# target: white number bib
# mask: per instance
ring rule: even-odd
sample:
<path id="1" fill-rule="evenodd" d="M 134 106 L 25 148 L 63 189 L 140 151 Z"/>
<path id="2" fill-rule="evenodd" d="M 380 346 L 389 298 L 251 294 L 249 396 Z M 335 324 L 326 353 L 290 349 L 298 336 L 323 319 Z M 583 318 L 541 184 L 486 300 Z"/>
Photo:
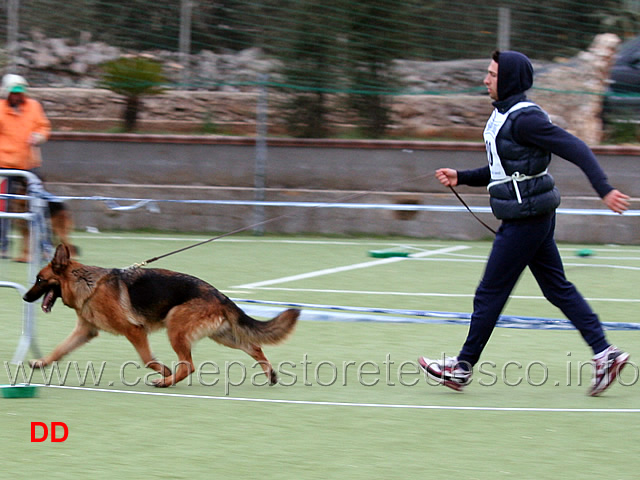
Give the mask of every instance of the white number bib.
<path id="1" fill-rule="evenodd" d="M 520 102 L 512 106 L 506 113 L 500 113 L 496 108 L 493 112 L 486 125 L 483 135 L 487 152 L 488 161 L 490 166 L 491 178 L 493 182 L 504 180 L 510 177 L 506 174 L 497 151 L 496 142 L 496 138 L 500 130 L 506 121 L 509 114 L 520 109 L 537 105 L 531 102 Z"/>

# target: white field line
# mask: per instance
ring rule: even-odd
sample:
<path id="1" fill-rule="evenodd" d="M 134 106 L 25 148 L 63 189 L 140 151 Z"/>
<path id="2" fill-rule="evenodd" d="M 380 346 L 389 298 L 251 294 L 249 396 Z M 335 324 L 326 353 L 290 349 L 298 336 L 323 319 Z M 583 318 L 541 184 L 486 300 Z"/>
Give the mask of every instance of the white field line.
<path id="1" fill-rule="evenodd" d="M 380 265 L 398 262 L 406 259 L 409 257 L 390 257 L 361 263 L 331 268 L 269 280 L 234 286 L 230 288 L 247 289 L 259 288 L 264 286 L 295 281 L 359 269 L 372 267 Z M 439 255 L 470 248 L 469 246 L 456 246 L 412 254 L 412 258 L 420 258 L 433 255 Z"/>
<path id="2" fill-rule="evenodd" d="M 640 408 L 553 408 L 531 407 L 503 407 L 469 406 L 427 405 L 368 403 L 316 401 L 235 397 L 169 393 L 153 391 L 139 391 L 67 386 L 55 385 L 37 385 L 42 387 L 109 393 L 165 397 L 242 402 L 315 406 L 334 407 L 386 408 L 399 409 L 436 410 L 510 412 L 577 413 L 640 413 Z"/>
<path id="3" fill-rule="evenodd" d="M 319 245 L 356 245 L 371 246 L 390 245 L 386 242 L 348 241 L 332 240 L 262 239 L 224 238 L 217 242 L 248 243 L 314 244 Z M 114 240 L 165 241 L 172 242 L 177 241 L 196 242 L 206 240 L 202 238 L 191 238 L 164 236 L 160 237 L 137 235 L 133 236 L 111 235 L 99 234 L 74 234 L 73 238 L 100 240 Z M 264 288 L 267 290 L 300 291 L 326 293 L 342 293 L 388 295 L 470 297 L 473 295 L 458 294 L 460 295 L 450 294 L 423 293 L 351 291 L 342 290 Z M 631 261 L 640 260 L 640 257 L 608 257 L 602 256 L 596 252 L 609 253 L 617 252 L 630 253 L 635 253 L 640 250 L 619 248 L 614 245 L 607 245 L 591 249 L 597 254 L 596 259 L 601 260 L 616 260 Z M 638 267 L 615 265 L 572 263 L 564 263 L 565 267 L 577 267 L 606 268 L 634 270 L 640 270 Z M 471 263 L 485 263 L 488 255 L 478 255 L 456 254 L 449 255 L 465 258 Z M 632 299 L 598 298 L 588 298 L 589 301 L 622 302 L 639 302 L 640 300 Z M 433 244 L 414 247 L 406 244 L 406 247 L 418 249 L 442 246 Z M 532 299 L 543 299 L 543 297 L 531 296 L 515 296 L 511 298 Z M 451 259 L 434 259 L 424 258 L 423 261 L 446 261 L 451 262 L 457 260 Z M 575 247 L 559 247 L 559 251 L 566 251 L 575 252 Z M 417 258 L 418 254 L 404 259 Z M 12 238 L 18 238 L 18 235 L 11 235 Z"/>
<path id="4" fill-rule="evenodd" d="M 389 242 L 368 241 L 334 240 L 279 239 L 227 238 L 217 239 L 216 242 L 235 243 L 263 243 L 286 244 L 331 245 L 339 245 L 352 246 L 356 245 L 367 246 L 388 246 Z M 191 242 L 196 243 L 206 240 L 206 238 L 190 238 L 165 236 L 159 237 L 139 235 L 133 236 L 116 235 L 96 233 L 97 234 L 74 234 L 73 238 L 81 239 L 142 241 Z M 633 248 L 630 249 L 618 248 L 614 245 L 607 245 L 591 248 L 600 260 L 606 259 L 608 260 L 639 261 L 640 257 L 608 257 L 602 256 L 597 252 L 606 253 L 619 252 L 633 254 L 640 252 L 640 250 Z M 429 244 L 420 246 L 406 245 L 396 245 L 416 250 L 422 250 L 426 248 L 437 248 L 443 246 L 436 244 Z M 486 261 L 487 255 L 466 255 L 462 254 L 457 256 L 482 259 Z M 571 252 L 574 253 L 577 247 L 559 247 L 559 251 Z M 582 264 L 564 264 L 570 266 L 582 266 Z M 9 236 L 16 239 L 20 237 L 13 234 Z"/>
<path id="5" fill-rule="evenodd" d="M 640 266 L 637 267 L 611 264 L 583 263 L 563 262 L 564 267 L 595 268 L 605 268 L 627 270 L 640 271 Z M 450 262 L 475 263 L 486 263 L 486 257 L 478 258 L 474 257 L 464 258 L 416 258 L 417 254 L 410 257 L 405 258 L 409 260 L 413 259 L 421 261 Z"/>
<path id="6" fill-rule="evenodd" d="M 221 238 L 215 242 L 234 243 L 259 243 L 292 244 L 326 245 L 365 246 L 388 246 L 389 242 L 337 240 L 274 239 Z M 72 237 L 79 239 L 106 240 L 147 241 L 159 241 L 174 242 L 178 241 L 198 243 L 207 239 L 205 238 L 164 237 L 144 236 L 133 236 L 90 234 L 76 234 Z M 616 252 L 631 253 L 638 253 L 640 250 L 634 249 L 624 249 L 606 246 L 591 248 L 595 253 L 595 259 L 600 260 L 610 260 L 639 261 L 640 257 L 614 257 L 602 256 L 597 252 L 608 253 Z M 443 245 L 433 244 L 419 246 L 407 245 L 397 245 L 398 248 L 402 247 L 422 251 L 426 248 L 439 248 Z M 454 254 L 456 256 L 486 260 L 488 254 L 476 255 Z M 576 248 L 563 247 L 559 247 L 559 251 L 575 252 Z M 577 266 L 581 266 L 584 264 L 566 264 L 564 265 Z M 11 235 L 12 238 L 20 238 L 16 235 Z M 594 264 L 588 266 L 599 266 Z M 415 253 L 412 257 L 416 257 Z"/>
<path id="7" fill-rule="evenodd" d="M 215 241 L 217 242 L 246 243 L 307 244 L 330 245 L 343 245 L 388 246 L 389 242 L 376 241 L 340 240 L 323 240 L 289 239 L 239 238 L 223 238 Z M 172 242 L 177 241 L 198 242 L 208 239 L 203 237 L 184 237 L 137 235 L 133 234 L 129 236 L 99 233 L 73 233 L 73 238 L 80 239 L 103 240 L 151 241 L 163 241 Z M 640 250 L 636 248 L 621 248 L 618 245 L 608 244 L 607 245 L 587 246 L 598 255 L 598 252 L 608 253 L 613 252 L 631 253 L 635 254 L 640 253 Z M 410 248 L 421 249 L 435 247 L 441 247 L 441 244 L 429 244 Z M 577 247 L 569 247 L 559 246 L 559 251 L 575 252 Z M 640 258 L 634 257 L 620 257 L 621 260 L 639 260 Z M 10 238 L 16 239 L 21 238 L 17 235 L 11 233 Z"/>
<path id="8" fill-rule="evenodd" d="M 119 234 L 74 232 L 74 238 L 89 239 L 115 239 L 138 240 L 156 240 L 175 241 L 190 240 L 197 241 L 206 239 L 205 237 L 188 235 L 182 236 L 161 235 L 157 236 L 152 235 L 136 234 L 125 235 Z M 302 243 L 345 244 L 380 244 L 389 245 L 390 241 L 376 240 L 344 240 L 330 239 L 322 240 L 286 238 L 275 239 L 263 238 L 240 238 L 226 237 L 216 241 L 264 242 L 275 243 Z M 611 244 L 585 245 L 595 251 L 633 251 L 640 254 L 640 248 L 631 246 L 628 249 L 621 245 Z M 559 250 L 575 251 L 576 248 L 583 248 L 578 246 L 568 247 L 570 246 L 559 245 Z M 13 238 L 21 238 L 18 234 L 9 234 Z M 403 242 L 409 245 L 414 245 L 414 243 L 409 242 Z M 443 246 L 435 243 L 429 246 Z M 415 244 L 420 244 L 418 238 Z M 417 248 L 425 248 L 424 245 Z"/>
<path id="9" fill-rule="evenodd" d="M 226 237 L 215 240 L 216 243 L 258 243 L 291 244 L 328 245 L 377 246 L 389 246 L 390 241 L 363 240 L 329 240 L 297 239 L 293 238 L 287 239 L 249 238 Z M 189 242 L 197 243 L 209 239 L 205 237 L 184 237 L 133 235 L 129 236 L 125 235 L 116 235 L 96 233 L 97 234 L 74 234 L 73 238 L 79 239 L 96 240 L 111 240 L 144 241 Z M 418 248 L 438 248 L 443 247 L 443 244 L 425 244 Z M 15 239 L 22 238 L 17 235 L 10 235 Z"/>
<path id="10" fill-rule="evenodd" d="M 589 258 L 585 258 L 584 263 L 578 263 L 573 265 L 600 266 L 596 263 L 592 263 L 595 261 L 608 260 L 636 261 L 640 261 L 640 257 L 620 256 L 605 256 L 598 254 Z M 449 256 L 461 259 L 472 259 L 478 261 L 486 262 L 489 253 L 481 254 L 465 254 L 453 253 Z M 570 255 L 565 255 L 563 258 L 563 263 L 567 264 L 566 261 L 568 258 L 575 257 Z M 405 248 L 411 248 L 410 246 Z"/>
<path id="11" fill-rule="evenodd" d="M 383 295 L 396 296 L 425 297 L 467 298 L 474 298 L 474 293 L 463 294 L 424 292 L 405 292 L 383 291 L 357 290 L 329 289 L 302 288 L 284 287 L 257 287 L 261 290 L 298 292 L 319 293 L 329 293 L 353 295 L 374 295 L 379 296 Z M 611 298 L 585 297 L 586 301 L 598 302 L 635 303 L 640 303 L 640 299 L 628 298 Z M 542 300 L 547 301 L 545 297 L 541 296 L 515 295 L 511 295 L 510 299 L 535 300 Z"/>

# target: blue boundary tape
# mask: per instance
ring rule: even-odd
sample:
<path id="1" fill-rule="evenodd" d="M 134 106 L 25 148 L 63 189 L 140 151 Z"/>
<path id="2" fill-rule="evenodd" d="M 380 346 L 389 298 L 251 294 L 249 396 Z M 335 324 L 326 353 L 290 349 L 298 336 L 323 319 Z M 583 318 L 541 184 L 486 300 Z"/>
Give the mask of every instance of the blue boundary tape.
<path id="1" fill-rule="evenodd" d="M 246 299 L 232 299 L 236 302 L 240 303 L 247 314 L 269 318 L 275 316 L 284 308 L 302 308 L 300 319 L 307 321 L 334 321 L 357 322 L 402 323 L 435 324 L 469 325 L 471 314 L 458 312 L 427 311 L 339 306 L 254 300 Z M 568 320 L 525 316 L 516 316 L 502 315 L 496 326 L 504 328 L 558 330 L 571 330 L 576 328 Z M 620 322 L 603 322 L 603 327 L 607 330 L 622 330 L 631 331 L 640 330 L 640 323 Z"/>

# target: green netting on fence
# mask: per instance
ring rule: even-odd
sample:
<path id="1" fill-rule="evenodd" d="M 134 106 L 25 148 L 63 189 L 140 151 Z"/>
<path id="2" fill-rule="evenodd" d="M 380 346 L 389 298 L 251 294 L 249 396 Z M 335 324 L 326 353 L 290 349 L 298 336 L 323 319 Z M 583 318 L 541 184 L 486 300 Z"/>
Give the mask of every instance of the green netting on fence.
<path id="1" fill-rule="evenodd" d="M 464 90 L 443 86 L 419 92 L 408 90 L 393 71 L 398 62 L 485 59 L 495 47 L 517 49 L 540 61 L 571 57 L 588 47 L 597 33 L 612 32 L 626 39 L 639 31 L 640 2 L 636 0 L 590 2 L 556 0 L 534 3 L 515 0 L 472 2 L 457 0 L 384 0 L 366 1 L 344 0 L 226 0 L 214 2 L 183 0 L 131 0 L 127 2 L 102 0 L 5 0 L 0 19 L 0 35 L 7 39 L 6 47 L 11 61 L 11 38 L 29 42 L 38 31 L 44 38 L 64 38 L 76 43 L 100 41 L 132 53 L 162 51 L 175 53 L 175 62 L 182 66 L 181 74 L 167 79 L 172 86 L 210 88 L 226 84 L 249 85 L 258 82 L 258 77 L 248 78 L 245 71 L 201 79 L 191 72 L 192 57 L 206 52 L 229 53 L 258 48 L 266 58 L 277 61 L 278 69 L 269 72 L 268 83 L 283 89 L 321 93 L 349 92 L 353 94 L 460 93 Z"/>

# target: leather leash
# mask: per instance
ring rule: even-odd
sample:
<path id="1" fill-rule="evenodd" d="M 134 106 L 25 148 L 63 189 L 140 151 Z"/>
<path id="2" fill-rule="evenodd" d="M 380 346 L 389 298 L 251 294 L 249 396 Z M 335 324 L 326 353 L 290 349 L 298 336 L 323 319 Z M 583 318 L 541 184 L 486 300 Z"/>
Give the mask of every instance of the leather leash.
<path id="1" fill-rule="evenodd" d="M 495 235 L 496 235 L 497 232 L 491 227 L 478 217 L 470 208 L 467 204 L 451 185 L 449 187 L 450 189 L 457 198 L 473 217 L 486 228 Z"/>
<path id="2" fill-rule="evenodd" d="M 277 220 L 291 216 L 293 214 L 284 214 L 266 220 L 243 227 L 237 229 L 208 239 L 152 258 L 146 260 L 140 263 L 135 263 L 128 268 L 139 268 L 164 258 L 214 241 L 222 238 L 267 224 Z M 475 219 L 495 235 L 496 231 L 479 218 L 456 191 L 453 187 L 449 186 L 450 189 L 462 204 Z M 356 198 L 373 192 L 368 191 L 349 195 L 341 199 L 342 201 L 355 198 Z M 417 178 L 425 177 L 427 175 L 423 175 Z"/>

